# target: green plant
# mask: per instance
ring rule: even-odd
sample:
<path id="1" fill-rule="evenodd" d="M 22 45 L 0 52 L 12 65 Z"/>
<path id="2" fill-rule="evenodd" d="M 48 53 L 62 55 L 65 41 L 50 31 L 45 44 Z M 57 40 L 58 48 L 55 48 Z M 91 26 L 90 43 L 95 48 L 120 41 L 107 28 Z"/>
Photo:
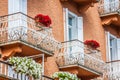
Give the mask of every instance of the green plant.
<path id="1" fill-rule="evenodd" d="M 77 76 L 77 75 L 69 73 L 70 72 L 55 72 L 52 76 L 52 78 L 56 79 L 54 78 L 59 78 L 59 80 L 80 80 Z"/>
<path id="2" fill-rule="evenodd" d="M 23 73 L 29 75 L 29 76 L 33 76 L 34 79 L 39 79 L 41 76 L 42 68 L 41 64 L 35 62 L 33 59 L 25 57 L 12 57 L 8 60 L 9 62 L 9 63 L 13 65 L 13 69 L 17 72 L 19 73 Z"/>

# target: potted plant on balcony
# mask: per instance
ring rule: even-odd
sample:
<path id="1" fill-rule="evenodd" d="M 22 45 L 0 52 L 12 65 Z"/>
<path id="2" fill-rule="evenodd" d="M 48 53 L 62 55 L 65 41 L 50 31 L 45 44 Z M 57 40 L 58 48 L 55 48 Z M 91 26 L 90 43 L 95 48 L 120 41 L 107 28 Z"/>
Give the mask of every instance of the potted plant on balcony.
<path id="1" fill-rule="evenodd" d="M 37 14 L 34 19 L 36 23 L 37 26 L 39 27 L 44 26 L 42 27 L 50 27 L 51 23 L 52 23 L 51 19 L 48 15 L 38 14 Z M 40 26 L 40 25 L 41 25 L 41 26 Z"/>
<path id="2" fill-rule="evenodd" d="M 56 80 L 81 80 L 74 74 L 72 74 L 68 72 L 55 72 L 52 76 L 53 79 Z"/>
<path id="3" fill-rule="evenodd" d="M 33 59 L 25 57 L 11 57 L 8 61 L 12 66 L 13 64 L 13 68 L 17 73 L 21 73 L 31 76 L 36 80 L 38 79 L 39 80 L 41 78 L 42 68 L 41 64 L 35 62 Z"/>
<path id="4" fill-rule="evenodd" d="M 97 41 L 93 40 L 87 40 L 84 42 L 85 46 L 86 44 L 88 48 L 94 50 L 96 50 L 99 46 L 100 48 L 100 45 Z"/>

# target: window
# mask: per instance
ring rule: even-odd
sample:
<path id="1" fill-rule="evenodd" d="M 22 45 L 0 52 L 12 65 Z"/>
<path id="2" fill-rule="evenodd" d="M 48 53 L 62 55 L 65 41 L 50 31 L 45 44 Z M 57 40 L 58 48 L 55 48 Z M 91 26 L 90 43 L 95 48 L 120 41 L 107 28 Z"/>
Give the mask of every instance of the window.
<path id="1" fill-rule="evenodd" d="M 117 52 L 116 49 L 117 51 L 116 47 L 117 49 L 116 40 L 117 40 L 115 36 L 114 38 L 114 36 L 110 34 L 110 56 L 111 54 L 110 60 L 112 61 L 117 59 Z"/>
<path id="2" fill-rule="evenodd" d="M 64 37 L 65 41 L 67 41 L 77 39 L 81 41 L 83 41 L 83 18 L 78 16 L 72 12 L 70 11 L 66 8 L 64 8 L 64 23 L 65 21 L 64 26 Z M 77 46 L 74 46 L 70 47 L 68 50 L 67 48 L 68 52 L 66 52 L 70 54 L 71 52 L 71 54 L 77 52 L 84 52 L 82 46 L 81 48 Z"/>
<path id="3" fill-rule="evenodd" d="M 109 61 L 120 60 L 120 39 L 116 37 L 108 32 L 106 32 L 107 36 L 107 53 L 106 51 L 107 55 L 107 60 Z M 110 63 L 109 64 L 109 69 L 110 67 L 109 72 L 114 72 L 112 73 L 117 72 L 120 70 L 120 68 L 119 64 L 116 63 L 118 62 L 112 62 Z"/>
<path id="4" fill-rule="evenodd" d="M 120 39 L 113 35 L 108 32 L 107 33 L 107 50 L 106 54 L 107 52 L 107 57 L 108 61 L 120 60 Z"/>
<path id="5" fill-rule="evenodd" d="M 66 8 L 65 7 L 63 13 L 64 11 L 64 40 L 67 41 L 77 39 L 81 41 L 83 41 L 83 18 L 78 16 L 70 11 Z M 66 44 L 66 46 L 69 46 L 71 47 L 69 47 L 66 49 L 65 50 L 65 54 L 66 52 L 68 56 L 65 57 L 66 62 L 70 60 L 74 60 L 73 61 L 77 59 L 78 56 L 82 58 L 82 60 L 80 61 L 83 65 L 84 63 L 84 48 L 83 50 L 84 45 L 79 45 L 79 48 L 77 44 L 77 46 L 71 46 L 72 45 L 70 44 Z M 79 52 L 81 55 L 78 55 Z"/>
<path id="6" fill-rule="evenodd" d="M 120 61 L 120 38 L 118 38 L 117 41 L 117 48 L 118 58 Z"/>
<path id="7" fill-rule="evenodd" d="M 83 41 L 83 18 L 78 16 L 75 14 L 71 12 L 66 8 L 64 10 L 64 17 L 65 15 L 64 20 L 65 23 L 64 27 L 64 31 L 65 35 L 64 33 L 65 38 L 64 36 L 65 41 L 77 39 L 81 41 Z"/>

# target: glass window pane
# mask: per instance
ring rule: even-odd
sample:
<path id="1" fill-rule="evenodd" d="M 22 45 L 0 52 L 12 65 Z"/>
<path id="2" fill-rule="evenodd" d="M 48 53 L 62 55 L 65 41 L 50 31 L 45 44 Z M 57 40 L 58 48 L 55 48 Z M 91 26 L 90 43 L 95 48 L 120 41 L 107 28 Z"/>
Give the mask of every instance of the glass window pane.
<path id="1" fill-rule="evenodd" d="M 112 40 L 110 40 L 110 47 L 112 47 Z"/>
<path id="2" fill-rule="evenodd" d="M 70 27 L 69 29 L 69 40 L 73 39 L 72 38 L 72 31 Z"/>
<path id="3" fill-rule="evenodd" d="M 72 17 L 69 17 L 68 22 L 68 23 L 71 27 L 72 25 L 73 20 Z"/>

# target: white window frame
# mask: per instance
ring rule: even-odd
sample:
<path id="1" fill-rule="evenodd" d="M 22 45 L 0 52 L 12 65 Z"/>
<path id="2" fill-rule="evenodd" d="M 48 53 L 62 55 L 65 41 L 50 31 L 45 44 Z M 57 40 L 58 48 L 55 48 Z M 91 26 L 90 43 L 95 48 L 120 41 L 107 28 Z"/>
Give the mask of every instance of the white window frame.
<path id="1" fill-rule="evenodd" d="M 114 47 L 113 51 L 114 50 L 113 52 L 117 54 L 115 55 L 118 55 L 117 50 L 117 37 L 111 34 L 109 33 L 111 32 L 106 32 L 106 52 L 107 54 L 106 53 L 107 57 L 106 55 L 107 59 L 108 62 L 113 60 L 112 59 L 111 57 L 112 57 L 110 49 L 110 37 L 114 38 L 115 40 L 114 45 L 113 49 Z M 117 60 L 117 59 L 116 58 L 116 60 Z"/>
<path id="2" fill-rule="evenodd" d="M 64 8 L 63 11 L 64 9 L 63 13 L 64 11 L 64 41 L 68 41 L 69 40 L 69 36 L 68 32 L 69 34 L 68 29 L 69 29 L 68 25 L 69 27 L 68 22 L 68 16 L 70 15 L 76 18 L 75 27 L 79 28 L 78 29 L 79 30 L 81 31 L 78 31 L 77 35 L 78 34 L 77 36 L 76 34 L 77 38 L 75 38 L 81 41 L 83 41 L 83 18 L 78 16 L 74 13 L 68 10 L 68 8 Z M 79 20 L 82 20 L 82 23 L 79 22 Z M 79 27 L 79 26 L 80 26 L 81 27 Z"/>
<path id="3" fill-rule="evenodd" d="M 120 38 L 117 38 L 117 50 L 118 56 L 118 60 L 120 60 Z"/>
<path id="4" fill-rule="evenodd" d="M 77 15 L 70 11 L 66 8 L 63 9 L 67 12 L 63 14 L 66 14 L 66 16 L 64 16 L 64 41 L 68 41 L 69 39 L 69 35 L 68 32 L 69 34 L 68 29 L 69 29 L 68 25 L 69 27 L 68 22 L 68 16 L 70 15 L 74 17 L 77 17 Z M 77 22 L 76 21 L 76 23 L 77 23 Z M 77 26 L 77 25 L 76 24 L 76 26 Z"/>
<path id="5" fill-rule="evenodd" d="M 17 12 L 21 12 L 25 14 L 27 14 L 27 0 L 8 0 L 8 14 L 16 13 Z"/>
<path id="6" fill-rule="evenodd" d="M 74 35 L 72 35 L 72 39 L 74 40 L 74 39 L 77 39 L 81 41 L 83 41 L 83 18 L 76 15 L 77 15 L 70 11 L 66 8 L 63 9 L 64 11 L 63 12 L 64 12 L 64 41 L 69 41 L 69 32 L 68 32 L 69 27 L 68 27 L 69 25 L 68 25 L 69 23 L 68 23 L 68 19 L 69 18 L 68 15 L 70 15 L 71 16 L 72 14 L 73 18 L 75 18 L 76 22 L 75 22 L 75 26 L 73 26 L 74 27 L 73 33 L 76 30 L 76 33 L 75 34 Z M 84 48 L 84 45 L 81 44 L 81 45 L 76 45 L 76 47 L 74 47 L 74 49 L 72 49 L 72 52 L 76 51 L 75 52 L 81 52 L 81 53 L 84 53 L 83 47 Z M 69 50 L 69 49 L 66 49 Z M 76 35 L 75 34 L 76 34 Z M 74 36 L 75 35 L 75 36 Z M 79 46 L 79 47 L 78 47 Z M 79 49 L 78 49 L 79 48 Z"/>

